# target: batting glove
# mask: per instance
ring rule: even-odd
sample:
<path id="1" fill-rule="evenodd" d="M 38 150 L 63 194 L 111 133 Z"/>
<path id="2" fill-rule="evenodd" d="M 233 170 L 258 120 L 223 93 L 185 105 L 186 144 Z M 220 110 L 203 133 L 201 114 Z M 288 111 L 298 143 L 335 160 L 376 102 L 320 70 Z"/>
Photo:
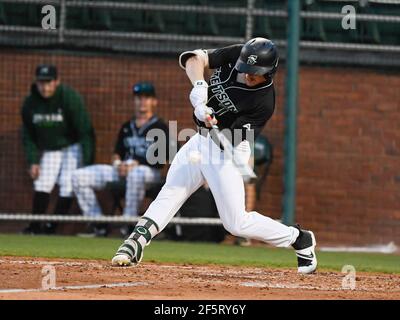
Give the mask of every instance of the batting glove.
<path id="1" fill-rule="evenodd" d="M 212 117 L 214 117 L 214 111 L 213 109 L 208 107 L 204 104 L 202 105 L 200 105 L 194 109 L 194 113 L 197 119 L 203 122 L 211 116 Z"/>
<path id="2" fill-rule="evenodd" d="M 189 97 L 192 105 L 195 109 L 198 107 L 207 105 L 206 104 L 208 99 L 208 85 L 206 81 L 202 80 L 194 81 L 194 85 Z"/>

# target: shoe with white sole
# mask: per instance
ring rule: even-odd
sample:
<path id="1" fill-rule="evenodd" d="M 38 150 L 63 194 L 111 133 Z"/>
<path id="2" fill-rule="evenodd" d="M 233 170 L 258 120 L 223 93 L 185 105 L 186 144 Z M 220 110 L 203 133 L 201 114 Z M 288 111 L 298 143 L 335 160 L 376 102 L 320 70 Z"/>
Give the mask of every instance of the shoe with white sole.
<path id="1" fill-rule="evenodd" d="M 309 274 L 314 272 L 317 268 L 317 260 L 315 252 L 316 242 L 314 234 L 312 231 L 304 230 L 298 226 L 294 226 L 300 231 L 299 235 L 296 240 L 292 245 L 295 250 L 297 258 L 298 264 L 298 272 L 304 274 Z"/>
<path id="2" fill-rule="evenodd" d="M 127 239 L 119 248 L 116 253 L 112 260 L 112 265 L 121 267 L 126 266 L 133 266 L 139 264 L 143 257 L 143 250 L 139 242 L 135 240 L 131 239 Z"/>

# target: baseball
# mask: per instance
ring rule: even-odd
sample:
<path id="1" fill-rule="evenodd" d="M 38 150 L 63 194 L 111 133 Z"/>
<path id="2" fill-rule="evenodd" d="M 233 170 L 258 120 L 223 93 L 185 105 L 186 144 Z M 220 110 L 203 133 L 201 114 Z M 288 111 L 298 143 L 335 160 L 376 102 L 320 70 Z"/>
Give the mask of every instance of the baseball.
<path id="1" fill-rule="evenodd" d="M 201 159 L 201 155 L 199 151 L 191 151 L 189 155 L 189 162 L 193 164 L 197 164 L 199 163 Z"/>

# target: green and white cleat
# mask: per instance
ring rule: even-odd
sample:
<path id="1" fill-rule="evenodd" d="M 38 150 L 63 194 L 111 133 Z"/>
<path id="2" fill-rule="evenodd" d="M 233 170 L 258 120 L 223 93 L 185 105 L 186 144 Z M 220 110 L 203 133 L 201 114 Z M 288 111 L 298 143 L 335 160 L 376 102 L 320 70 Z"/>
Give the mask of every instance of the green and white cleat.
<path id="1" fill-rule="evenodd" d="M 121 267 L 130 266 L 134 266 L 140 263 L 143 257 L 143 250 L 141 245 L 138 241 L 131 239 L 127 239 L 119 248 L 116 253 L 112 260 L 112 265 Z"/>
<path id="2" fill-rule="evenodd" d="M 132 264 L 131 260 L 130 259 L 127 255 L 123 254 L 117 254 L 113 257 L 112 261 L 112 265 L 115 266 L 123 267 L 126 266 L 131 266 Z"/>

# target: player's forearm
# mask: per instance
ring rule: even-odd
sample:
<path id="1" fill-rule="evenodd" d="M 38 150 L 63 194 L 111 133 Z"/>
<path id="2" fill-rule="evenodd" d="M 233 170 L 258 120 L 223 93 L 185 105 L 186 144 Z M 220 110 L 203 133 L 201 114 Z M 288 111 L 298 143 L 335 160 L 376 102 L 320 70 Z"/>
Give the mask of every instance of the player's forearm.
<path id="1" fill-rule="evenodd" d="M 32 147 L 32 145 L 29 146 L 25 146 L 25 153 L 26 161 L 27 161 L 29 165 L 38 164 L 39 164 L 39 153 L 36 147 Z"/>
<path id="2" fill-rule="evenodd" d="M 209 108 L 207 107 L 208 97 L 208 85 L 204 78 L 204 72 L 205 68 L 208 68 L 208 61 L 207 56 L 204 52 L 200 51 L 198 53 L 190 57 L 186 62 L 186 73 L 193 85 L 193 88 L 190 93 L 189 97 L 192 105 L 194 109 L 194 113 L 197 119 L 204 122 L 207 121 L 208 117 L 214 112 Z"/>
<path id="3" fill-rule="evenodd" d="M 94 163 L 95 149 L 95 143 L 94 139 L 93 134 L 89 133 L 85 134 L 80 140 L 82 151 L 83 164 L 86 165 L 90 165 Z"/>
<path id="4" fill-rule="evenodd" d="M 29 165 L 39 163 L 39 152 L 37 147 L 33 140 L 29 131 L 25 126 L 23 129 L 22 138 L 23 146 L 25 153 L 26 159 Z"/>
<path id="5" fill-rule="evenodd" d="M 95 144 L 93 140 L 89 137 L 86 139 L 81 140 L 82 154 L 82 161 L 84 165 L 91 165 L 94 163 L 95 159 Z"/>
<path id="6" fill-rule="evenodd" d="M 71 119 L 71 126 L 70 130 L 74 131 L 82 148 L 83 162 L 84 165 L 89 165 L 93 164 L 94 160 L 95 152 L 95 133 L 91 123 L 91 120 L 83 104 L 82 98 L 81 100 L 79 96 L 72 96 L 75 100 L 70 101 L 69 108 L 69 119 Z"/>
<path id="7" fill-rule="evenodd" d="M 202 80 L 204 81 L 204 77 L 205 61 L 203 57 L 196 55 L 189 58 L 186 63 L 186 73 L 192 84 L 193 84 L 197 81 Z"/>

